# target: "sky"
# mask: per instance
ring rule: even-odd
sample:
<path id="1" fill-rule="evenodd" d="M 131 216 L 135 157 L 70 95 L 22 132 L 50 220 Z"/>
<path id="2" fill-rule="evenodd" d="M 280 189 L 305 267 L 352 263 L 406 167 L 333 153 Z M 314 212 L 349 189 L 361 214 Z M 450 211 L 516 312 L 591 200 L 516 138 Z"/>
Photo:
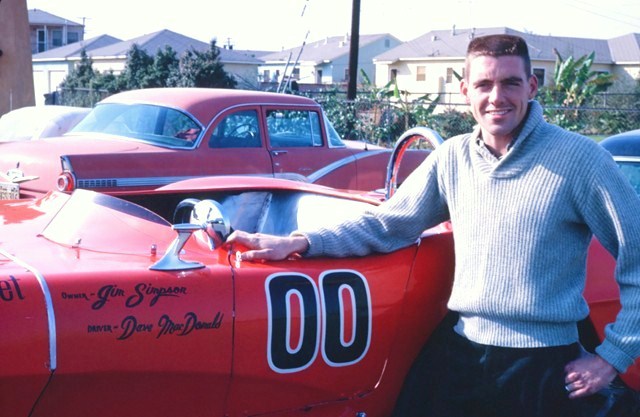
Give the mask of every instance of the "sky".
<path id="1" fill-rule="evenodd" d="M 267 50 L 276 51 L 295 47 L 331 36 L 342 36 L 351 32 L 353 2 L 348 0 L 181 0 L 174 2 L 163 0 L 111 0 L 98 2 L 85 0 L 27 0 L 27 7 L 40 9 L 60 17 L 85 25 L 85 39 L 106 34 L 125 40 L 166 29 L 206 42 L 216 39 L 218 46 L 231 45 L 238 50 Z M 436 2 L 432 0 L 360 0 L 360 35 L 389 33 L 402 41 L 412 40 L 432 30 L 441 30 L 506 26 L 513 29 L 533 34 L 606 39 L 632 33 L 640 33 L 640 0 L 539 0 L 533 1 L 511 0 L 446 0 Z"/>

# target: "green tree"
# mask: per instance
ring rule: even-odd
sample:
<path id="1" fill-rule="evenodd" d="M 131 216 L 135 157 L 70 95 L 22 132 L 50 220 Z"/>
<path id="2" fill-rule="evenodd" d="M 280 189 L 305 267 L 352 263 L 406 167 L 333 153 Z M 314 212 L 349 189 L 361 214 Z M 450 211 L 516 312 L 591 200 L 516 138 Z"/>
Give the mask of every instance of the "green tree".
<path id="1" fill-rule="evenodd" d="M 559 110 L 546 108 L 545 115 L 549 119 L 565 128 L 576 130 L 582 130 L 584 124 L 579 117 L 578 108 L 589 104 L 596 94 L 604 92 L 613 84 L 614 76 L 606 73 L 591 70 L 595 57 L 594 52 L 576 59 L 572 55 L 564 59 L 558 51 L 554 49 L 556 60 L 552 85 L 542 89 L 540 97 L 542 102 L 549 107 L 563 107 Z"/>
<path id="2" fill-rule="evenodd" d="M 75 66 L 73 68 L 61 84 L 62 87 L 70 89 L 87 87 L 98 77 L 98 72 L 93 69 L 93 62 L 84 49 L 80 53 L 80 62 Z"/>
<path id="3" fill-rule="evenodd" d="M 124 90 L 129 90 L 149 87 L 152 76 L 151 72 L 154 62 L 154 58 L 136 44 L 133 44 L 127 54 L 127 58 L 124 71 L 120 74 L 121 84 Z"/>
<path id="4" fill-rule="evenodd" d="M 70 72 L 61 83 L 59 88 L 62 94 L 61 100 L 62 104 L 76 106 L 87 107 L 91 107 L 102 98 L 104 92 L 102 88 L 105 80 L 98 71 L 94 70 L 93 66 L 93 62 L 84 49 L 80 52 L 80 61 Z"/>
<path id="5" fill-rule="evenodd" d="M 211 41 L 209 49 L 205 51 L 200 51 L 193 49 L 189 50 L 180 58 L 179 67 L 179 71 L 170 78 L 169 84 L 173 86 L 186 87 L 232 88 L 236 86 L 236 81 L 224 71 L 223 65 L 220 61 L 220 52 L 215 40 Z"/>
<path id="6" fill-rule="evenodd" d="M 175 51 L 168 45 L 163 49 L 158 51 L 154 57 L 152 68 L 150 72 L 150 77 L 149 81 L 150 87 L 164 87 L 168 86 L 168 82 L 179 70 L 179 60 Z"/>

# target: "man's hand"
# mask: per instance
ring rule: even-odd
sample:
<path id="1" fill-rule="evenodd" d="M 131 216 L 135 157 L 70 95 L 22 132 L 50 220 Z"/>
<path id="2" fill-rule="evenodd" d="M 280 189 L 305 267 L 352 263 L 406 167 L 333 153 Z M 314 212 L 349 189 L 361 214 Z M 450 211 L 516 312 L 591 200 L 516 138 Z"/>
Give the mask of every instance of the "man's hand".
<path id="1" fill-rule="evenodd" d="M 283 260 L 296 253 L 304 253 L 308 248 L 308 242 L 306 238 L 302 236 L 289 236 L 285 237 L 262 234 L 258 233 L 252 234 L 241 231 L 234 231 L 228 238 L 225 243 L 225 247 L 230 248 L 234 243 L 245 247 L 250 250 L 241 253 L 240 259 L 244 261 L 267 260 L 275 261 L 279 260 Z"/>
<path id="2" fill-rule="evenodd" d="M 614 379 L 617 374 L 616 369 L 598 355 L 588 353 L 566 365 L 565 370 L 566 374 L 565 379 L 565 387 L 568 393 L 569 398 L 578 398 L 588 396 L 594 394 L 607 386 Z"/>

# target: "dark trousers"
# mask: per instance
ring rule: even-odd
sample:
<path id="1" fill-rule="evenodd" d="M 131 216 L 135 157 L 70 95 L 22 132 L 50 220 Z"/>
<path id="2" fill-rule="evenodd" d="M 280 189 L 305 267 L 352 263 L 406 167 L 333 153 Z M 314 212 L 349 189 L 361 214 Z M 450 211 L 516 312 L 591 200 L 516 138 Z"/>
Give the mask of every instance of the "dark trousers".
<path id="1" fill-rule="evenodd" d="M 459 335 L 449 326 L 439 328 L 423 357 L 423 382 L 422 395 L 415 405 L 420 409 L 406 414 L 429 417 L 615 417 L 638 416 L 636 394 L 623 386 L 613 386 L 605 392 L 583 399 L 570 400 L 564 387 L 565 365 L 581 355 L 582 349 L 579 343 L 555 347 L 533 348 L 507 348 L 483 345 L 472 342 Z"/>

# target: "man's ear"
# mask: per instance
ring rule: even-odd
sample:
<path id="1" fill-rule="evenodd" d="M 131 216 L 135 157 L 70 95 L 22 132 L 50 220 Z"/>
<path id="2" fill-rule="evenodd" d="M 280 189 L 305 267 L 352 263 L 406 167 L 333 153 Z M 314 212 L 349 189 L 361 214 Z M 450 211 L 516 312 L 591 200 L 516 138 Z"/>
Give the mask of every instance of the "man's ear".
<path id="1" fill-rule="evenodd" d="M 538 91 L 538 79 L 535 75 L 531 75 L 529 78 L 529 89 L 530 87 L 529 100 L 534 99 Z"/>
<path id="2" fill-rule="evenodd" d="M 470 102 L 468 95 L 468 86 L 464 78 L 460 81 L 460 93 L 464 96 L 466 104 L 469 104 Z"/>

